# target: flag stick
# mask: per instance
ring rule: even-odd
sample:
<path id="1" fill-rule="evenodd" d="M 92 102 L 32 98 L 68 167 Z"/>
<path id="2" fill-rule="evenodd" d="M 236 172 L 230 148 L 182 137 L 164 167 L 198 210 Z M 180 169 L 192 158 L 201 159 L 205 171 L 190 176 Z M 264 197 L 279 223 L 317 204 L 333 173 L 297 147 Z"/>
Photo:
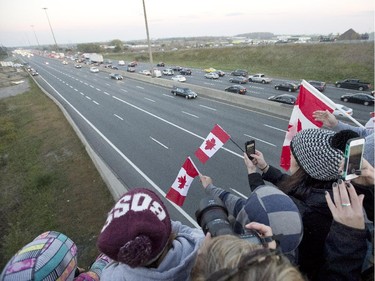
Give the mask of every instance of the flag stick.
<path id="1" fill-rule="evenodd" d="M 245 151 L 235 142 L 234 142 L 232 138 L 229 139 L 243 152 Z"/>

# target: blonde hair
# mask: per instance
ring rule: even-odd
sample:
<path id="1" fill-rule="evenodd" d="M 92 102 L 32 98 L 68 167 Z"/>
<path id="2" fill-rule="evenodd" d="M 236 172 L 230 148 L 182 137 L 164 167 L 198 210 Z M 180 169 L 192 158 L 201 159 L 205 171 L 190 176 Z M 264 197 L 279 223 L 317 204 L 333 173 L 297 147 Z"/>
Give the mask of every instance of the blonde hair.
<path id="1" fill-rule="evenodd" d="M 288 259 L 280 254 L 276 254 L 272 250 L 266 249 L 259 245 L 251 244 L 245 240 L 232 235 L 225 235 L 212 238 L 204 251 L 199 254 L 191 275 L 193 281 L 200 281 L 207 280 L 210 276 L 216 280 L 223 278 L 222 280 L 231 281 L 259 280 L 264 281 L 300 281 L 304 280 L 300 272 L 290 263 Z"/>

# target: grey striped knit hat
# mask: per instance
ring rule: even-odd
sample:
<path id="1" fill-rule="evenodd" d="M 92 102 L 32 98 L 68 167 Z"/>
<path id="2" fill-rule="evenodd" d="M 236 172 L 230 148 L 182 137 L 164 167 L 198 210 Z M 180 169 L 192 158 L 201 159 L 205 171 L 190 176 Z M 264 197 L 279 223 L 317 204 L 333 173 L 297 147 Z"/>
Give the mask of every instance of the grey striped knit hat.
<path id="1" fill-rule="evenodd" d="M 294 157 L 302 169 L 313 178 L 324 181 L 334 180 L 338 178 L 340 166 L 344 156 L 342 151 L 332 146 L 332 138 L 335 134 L 335 132 L 321 129 L 306 129 L 297 133 L 292 140 L 290 147 Z"/>

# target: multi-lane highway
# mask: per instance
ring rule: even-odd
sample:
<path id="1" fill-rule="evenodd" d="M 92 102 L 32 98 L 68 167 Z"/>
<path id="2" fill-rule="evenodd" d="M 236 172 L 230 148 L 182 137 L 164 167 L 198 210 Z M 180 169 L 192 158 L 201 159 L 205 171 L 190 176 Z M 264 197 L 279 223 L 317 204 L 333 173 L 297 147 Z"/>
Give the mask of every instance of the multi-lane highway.
<path id="1" fill-rule="evenodd" d="M 110 79 L 108 72 L 90 73 L 88 68 L 75 69 L 72 63 L 64 66 L 60 61 L 35 56 L 25 60 L 40 73 L 35 78 L 40 85 L 60 102 L 67 110 L 90 144 L 124 184 L 130 187 L 145 187 L 154 189 L 163 196 L 167 193 L 187 156 L 190 156 L 201 173 L 212 177 L 216 185 L 238 194 L 249 195 L 249 190 L 246 171 L 242 157 L 242 152 L 236 145 L 243 147 L 245 142 L 252 138 L 256 140 L 256 148 L 264 153 L 269 164 L 278 165 L 282 145 L 289 119 L 272 115 L 219 102 L 202 97 L 192 100 L 173 96 L 168 88 L 131 79 L 117 81 Z M 193 154 L 216 123 L 230 134 L 233 141 L 229 141 L 203 166 Z M 186 214 L 168 204 L 173 219 L 179 220 L 191 225 L 195 219 L 194 214 L 204 193 L 197 177 L 190 188 L 188 196 L 182 209 Z M 227 77 L 218 81 L 209 81 L 195 71 L 192 76 L 188 76 L 188 82 L 221 89 L 230 84 Z M 267 97 L 280 92 L 273 89 L 272 85 L 252 84 L 247 86 L 251 95 Z M 365 121 L 371 109 L 360 106 L 364 112 L 361 121 Z M 335 90 L 328 88 L 328 93 Z"/>

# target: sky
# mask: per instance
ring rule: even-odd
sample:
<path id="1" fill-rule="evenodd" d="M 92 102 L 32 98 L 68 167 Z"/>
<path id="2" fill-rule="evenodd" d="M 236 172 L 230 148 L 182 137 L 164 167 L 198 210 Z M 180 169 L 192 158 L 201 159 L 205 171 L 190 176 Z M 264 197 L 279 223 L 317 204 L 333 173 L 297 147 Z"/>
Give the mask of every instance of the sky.
<path id="1" fill-rule="evenodd" d="M 254 32 L 269 32 L 279 35 L 341 34 L 351 28 L 360 33 L 369 33 L 374 32 L 374 0 L 368 0 L 218 0 L 144 0 L 146 9 L 150 38 L 155 39 L 159 38 L 205 36 L 233 36 L 238 34 Z M 147 39 L 142 0 L 111 0 L 107 1 L 89 0 L 0 0 L 0 45 L 7 47 L 37 45 L 37 40 L 41 45 L 54 44 L 54 40 L 49 26 L 47 14 L 50 22 L 58 45 L 63 44 L 98 42 L 104 42 L 118 39 L 126 41 Z"/>

